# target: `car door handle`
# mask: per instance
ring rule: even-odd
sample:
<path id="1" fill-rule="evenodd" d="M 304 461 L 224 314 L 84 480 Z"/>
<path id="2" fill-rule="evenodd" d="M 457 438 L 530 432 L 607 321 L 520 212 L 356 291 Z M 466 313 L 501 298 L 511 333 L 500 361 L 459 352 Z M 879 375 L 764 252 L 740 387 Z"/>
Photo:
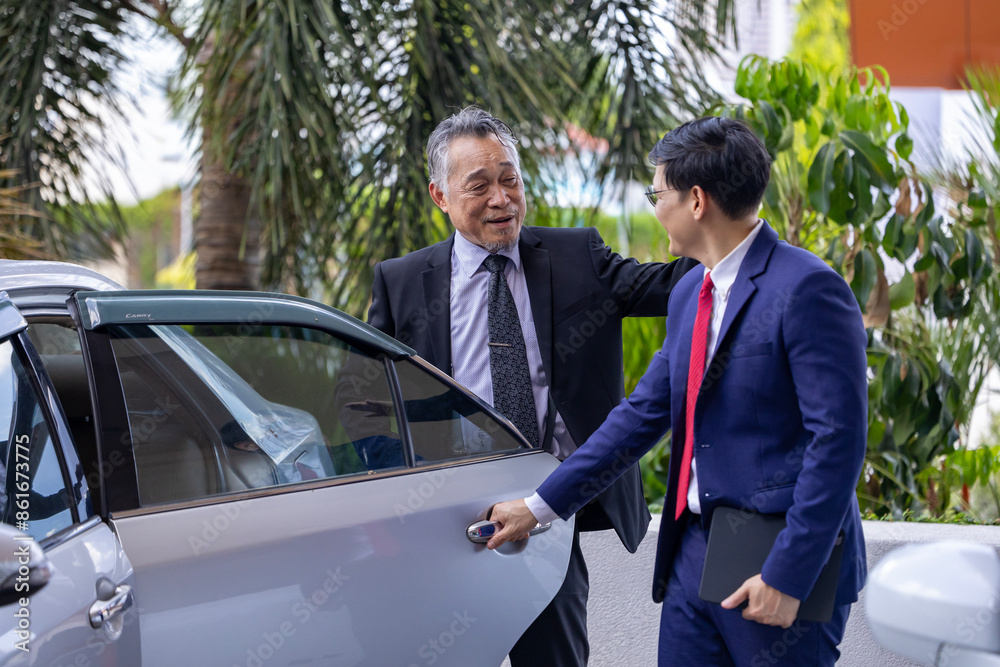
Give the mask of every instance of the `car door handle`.
<path id="1" fill-rule="evenodd" d="M 93 603 L 90 609 L 90 622 L 93 628 L 97 629 L 100 628 L 108 621 L 123 613 L 133 605 L 133 597 L 131 587 L 123 584 L 116 587 L 113 596 L 107 600 L 99 600 Z"/>
<path id="2" fill-rule="evenodd" d="M 498 522 L 484 520 L 476 522 L 468 526 L 466 536 L 471 542 L 479 544 L 485 544 L 498 531 L 501 526 Z M 552 527 L 550 522 L 545 524 L 539 524 L 527 534 L 531 536 L 547 531 Z"/>

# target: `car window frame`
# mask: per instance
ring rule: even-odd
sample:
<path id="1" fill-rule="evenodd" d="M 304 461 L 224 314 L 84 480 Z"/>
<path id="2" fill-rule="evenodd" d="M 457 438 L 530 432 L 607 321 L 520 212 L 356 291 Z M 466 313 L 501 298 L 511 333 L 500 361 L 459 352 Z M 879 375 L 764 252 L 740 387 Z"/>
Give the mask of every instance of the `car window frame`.
<path id="1" fill-rule="evenodd" d="M 79 314 L 84 351 L 90 381 L 102 388 L 94 416 L 100 460 L 117 460 L 107 477 L 101 496 L 109 517 L 140 515 L 243 500 L 360 482 L 375 478 L 422 473 L 435 469 L 469 465 L 502 457 L 534 454 L 543 450 L 531 447 L 511 423 L 483 400 L 399 342 L 331 308 L 303 298 L 286 295 L 254 292 L 186 292 L 149 290 L 110 292 L 77 292 L 73 310 Z M 389 385 L 402 441 L 405 467 L 371 470 L 284 485 L 271 486 L 144 506 L 140 502 L 136 464 L 131 444 L 131 432 L 124 394 L 108 328 L 112 325 L 238 325 L 247 323 L 309 328 L 321 331 L 381 361 Z M 451 389 L 461 391 L 521 443 L 522 448 L 416 465 L 413 443 L 395 363 L 402 359 L 412 361 Z M 143 317 L 131 317 L 133 308 L 140 303 L 152 312 L 168 305 L 173 307 L 168 317 L 155 317 L 158 313 L 142 313 Z M 248 322 L 245 316 L 248 305 L 260 308 L 271 305 L 272 314 Z M 90 297 L 100 301 L 100 308 L 87 308 Z M 223 308 L 216 308 L 215 297 L 227 299 Z M 195 300 L 214 304 L 211 312 Z M 317 311 L 330 316 L 324 320 L 313 316 Z M 153 302 L 163 300 L 162 304 L 152 307 Z"/>
<path id="2" fill-rule="evenodd" d="M 58 460 L 61 467 L 65 488 L 71 491 L 73 500 L 73 514 L 74 524 L 79 524 L 96 515 L 96 508 L 88 507 L 91 496 L 83 468 L 68 428 L 64 414 L 53 384 L 46 371 L 42 360 L 25 332 L 17 334 L 15 350 L 21 354 L 21 361 L 28 373 L 30 381 L 38 399 L 42 414 L 48 426 Z"/>
<path id="3" fill-rule="evenodd" d="M 6 326 L 12 313 L 17 313 L 24 322 L 24 328 L 5 336 L 0 336 L 0 342 L 9 341 L 23 368 L 49 431 L 49 435 L 60 470 L 64 486 L 72 495 L 71 513 L 72 523 L 56 532 L 37 541 L 43 549 L 50 549 L 71 539 L 100 520 L 96 509 L 91 502 L 92 498 L 85 474 L 67 425 L 64 414 L 53 384 L 44 368 L 44 363 L 27 334 L 28 320 L 38 314 L 35 309 L 19 309 L 4 295 L 2 305 Z"/>

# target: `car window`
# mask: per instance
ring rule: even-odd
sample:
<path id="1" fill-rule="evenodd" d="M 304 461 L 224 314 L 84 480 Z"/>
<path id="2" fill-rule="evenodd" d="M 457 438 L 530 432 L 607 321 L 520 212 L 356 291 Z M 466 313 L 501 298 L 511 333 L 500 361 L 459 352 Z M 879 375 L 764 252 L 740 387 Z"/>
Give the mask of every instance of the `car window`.
<path id="1" fill-rule="evenodd" d="M 101 490 L 102 469 L 97 452 L 97 443 L 92 410 L 91 394 L 79 336 L 72 320 L 68 317 L 28 318 L 27 335 L 39 356 L 57 394 L 78 456 L 96 507 L 101 506 L 97 495 Z"/>
<path id="2" fill-rule="evenodd" d="M 464 392 L 449 385 L 411 360 L 405 359 L 396 363 L 397 375 L 403 399 L 417 464 L 459 459 L 519 449 L 523 444 L 511 432 Z"/>
<path id="3" fill-rule="evenodd" d="M 49 428 L 29 376 L 11 341 L 0 342 L 0 450 L 0 514 L 3 522 L 14 526 L 39 540 L 73 525 L 72 495 L 66 487 L 64 475 Z"/>
<path id="4" fill-rule="evenodd" d="M 402 447 L 383 362 L 322 331 L 296 326 L 234 324 L 179 326 L 115 326 L 108 329 L 126 402 L 141 503 L 145 505 L 190 499 L 359 473 L 403 464 Z M 383 445 L 381 460 L 366 460 L 365 443 L 378 437 Z"/>

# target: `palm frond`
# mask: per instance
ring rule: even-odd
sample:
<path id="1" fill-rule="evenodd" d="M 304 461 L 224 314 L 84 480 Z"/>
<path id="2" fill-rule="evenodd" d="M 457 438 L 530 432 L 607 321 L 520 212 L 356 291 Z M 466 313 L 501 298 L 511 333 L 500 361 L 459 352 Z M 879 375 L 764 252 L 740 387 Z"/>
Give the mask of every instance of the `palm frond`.
<path id="1" fill-rule="evenodd" d="M 49 254 L 65 257 L 110 253 L 111 243 L 122 231 L 108 176 L 95 167 L 95 163 L 121 164 L 121 156 L 107 132 L 110 123 L 122 118 L 113 73 L 124 61 L 119 45 L 124 36 L 127 11 L 115 3 L 89 1 L 25 3 L 14 0 L 0 0 L 0 42 L 6 46 L 0 53 L 0 70 L 5 78 L 0 90 L 0 167 L 17 175 L 0 178 L 0 186 L 13 190 L 12 195 L 31 216 L 16 212 L 10 218 L 19 235 L 39 241 Z M 95 204 L 105 198 L 111 201 L 107 206 Z"/>

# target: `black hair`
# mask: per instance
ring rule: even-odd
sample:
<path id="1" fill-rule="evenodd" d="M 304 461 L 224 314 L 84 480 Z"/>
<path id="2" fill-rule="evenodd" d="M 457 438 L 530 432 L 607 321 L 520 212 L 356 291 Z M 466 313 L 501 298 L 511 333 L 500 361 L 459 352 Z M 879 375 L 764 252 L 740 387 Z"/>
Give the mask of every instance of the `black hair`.
<path id="1" fill-rule="evenodd" d="M 660 139 L 648 155 L 654 165 L 664 165 L 664 178 L 667 186 L 685 192 L 695 185 L 700 186 L 730 219 L 739 219 L 756 212 L 769 182 L 771 159 L 762 142 L 747 124 L 739 120 L 717 117 L 707 117 L 688 122 L 669 132 Z"/>
<path id="2" fill-rule="evenodd" d="M 223 425 L 219 430 L 220 435 L 224 445 L 232 447 L 238 443 L 248 441 L 253 443 L 253 440 L 236 420 L 231 420 Z"/>

